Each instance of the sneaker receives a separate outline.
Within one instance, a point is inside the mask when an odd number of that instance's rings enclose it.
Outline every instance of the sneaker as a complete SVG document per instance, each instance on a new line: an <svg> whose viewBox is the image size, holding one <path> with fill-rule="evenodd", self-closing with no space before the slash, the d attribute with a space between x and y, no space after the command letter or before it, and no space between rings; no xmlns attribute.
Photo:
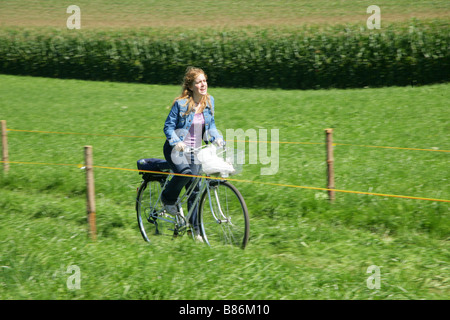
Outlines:
<svg viewBox="0 0 450 320"><path fill-rule="evenodd" d="M173 216L175 216L179 213L177 205L166 205L168 204L164 205L164 209L165 209L167 213Z"/></svg>
<svg viewBox="0 0 450 320"><path fill-rule="evenodd" d="M201 242L203 243L204 242L203 237L199 234L197 234L194 239L196 240L194 241Z"/></svg>
<svg viewBox="0 0 450 320"><path fill-rule="evenodd" d="M188 230L187 233L189 236L189 237L193 236L193 239L196 241L201 242L203 243L204 241L202 237L198 232L190 230ZM194 232L194 236L193 234Z"/></svg>

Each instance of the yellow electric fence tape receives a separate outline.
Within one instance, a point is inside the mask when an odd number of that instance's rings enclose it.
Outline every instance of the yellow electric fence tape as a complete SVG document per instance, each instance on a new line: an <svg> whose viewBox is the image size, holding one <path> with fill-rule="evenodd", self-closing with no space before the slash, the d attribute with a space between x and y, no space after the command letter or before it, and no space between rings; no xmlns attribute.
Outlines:
<svg viewBox="0 0 450 320"><path fill-rule="evenodd" d="M307 189L325 191L329 191L331 190L336 192L358 194L377 196L397 198L420 200L424 200L438 202L445 202L450 203L450 200L419 197L413 196L396 195L388 194L366 192L346 190L304 186L285 184L266 182L255 181L249 180L245 180L230 178L226 178L225 180L230 181L248 183L258 184L272 186L276 186L294 188ZM7 161L8 163L13 164L41 165L56 166L73 166L81 168L85 165L79 164L70 164L48 163L33 162L11 161ZM165 174L169 175L170 173L152 171L138 170L139 169L120 168L94 165L93 168L128 171L141 172L155 173L160 174ZM180 176L199 177L195 175L175 174ZM210 179L224 180L223 178L210 177ZM1 163L6 161L0 161Z"/></svg>

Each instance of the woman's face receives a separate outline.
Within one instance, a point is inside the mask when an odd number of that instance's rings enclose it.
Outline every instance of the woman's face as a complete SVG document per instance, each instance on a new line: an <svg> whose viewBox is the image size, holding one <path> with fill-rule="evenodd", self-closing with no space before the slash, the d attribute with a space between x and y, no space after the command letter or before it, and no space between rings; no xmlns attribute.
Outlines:
<svg viewBox="0 0 450 320"><path fill-rule="evenodd" d="M207 94L207 87L208 87L205 75L200 73L194 81L193 86L192 84L191 90L193 91L194 97L195 100L199 99L203 96Z"/></svg>

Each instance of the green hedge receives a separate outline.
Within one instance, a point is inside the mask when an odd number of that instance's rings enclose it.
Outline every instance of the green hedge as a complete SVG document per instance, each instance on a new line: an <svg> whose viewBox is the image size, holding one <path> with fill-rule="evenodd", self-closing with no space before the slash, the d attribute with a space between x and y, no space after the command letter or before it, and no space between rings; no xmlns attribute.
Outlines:
<svg viewBox="0 0 450 320"><path fill-rule="evenodd" d="M290 89L371 87L401 85L419 85L449 81L450 51L449 30L443 22L420 25L384 27L380 30L341 26L324 29L307 29L294 32L261 30L251 31L212 31L208 33L193 33L157 34L154 30L126 31L108 31L54 30L22 30L6 29L0 30L0 73L50 77L150 83L155 84L179 84L184 70L189 65L201 66L208 74L210 82L213 86L281 88Z"/></svg>

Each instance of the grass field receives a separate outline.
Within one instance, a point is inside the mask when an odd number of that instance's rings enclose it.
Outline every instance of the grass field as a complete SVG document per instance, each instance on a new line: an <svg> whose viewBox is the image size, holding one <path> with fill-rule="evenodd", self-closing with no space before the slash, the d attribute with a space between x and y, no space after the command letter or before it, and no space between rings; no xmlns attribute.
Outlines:
<svg viewBox="0 0 450 320"><path fill-rule="evenodd" d="M329 204L324 191L234 182L244 195L250 211L251 236L248 248L244 250L221 247L210 249L185 237L176 240L162 239L149 245L143 242L137 228L134 210L134 197L140 178L136 172L95 168L98 240L92 243L87 237L84 172L75 165L83 163L83 146L93 145L95 165L134 169L136 160L145 157L162 157L163 125L171 101L179 92L179 87L6 76L0 75L0 119L8 120L10 161L70 164L75 166L12 164L8 175L0 175L0 299L397 299L449 299L449 242L450 228L448 203L339 193L334 204ZM216 99L216 121L219 129L279 129L280 141L303 143L279 145L279 171L274 175L260 175L262 164L248 164L236 179L314 187L326 187L324 128L334 127L336 183L338 189L444 199L450 199L448 158L449 142L449 84L419 87L321 91L220 89L210 82L210 92ZM81 272L81 289L69 291L67 267L77 265ZM381 289L369 289L367 268L372 265L380 266ZM361 145L429 149L433 151L374 148ZM23 132L15 130L27 130L76 133L66 134ZM146 136L140 138L103 135Z"/></svg>
<svg viewBox="0 0 450 320"><path fill-rule="evenodd" d="M138 172L95 168L98 240L94 242L87 237L85 172L76 166L83 163L83 146L93 145L94 165L135 170L136 160L146 157L162 157L163 134L162 129L171 102L179 93L179 86L169 86L49 79L0 75L0 120L7 120L10 161L42 163L38 164L11 163L9 174L0 173L0 299L170 299L284 300L315 299L450 299L449 204L445 202L405 199L338 192L334 204L327 202L326 191L271 185L271 183L310 187L326 187L324 128L334 128L336 184L337 189L450 200L449 151L449 84L418 87L316 91L237 89L217 88L210 82L210 92L216 99L216 122L222 133L228 129L278 129L280 139L278 171L273 175L260 175L263 164L247 164L237 179L266 183L233 182L245 197L250 213L250 242L245 250L224 247L208 248L185 237L174 240L163 238L148 244L143 241L138 230L134 209L136 189L140 181ZM294 34L298 28L353 24L365 29L368 16L366 1L228 1L111 1L30 1L0 1L0 28L23 30L66 29L67 7L76 3L81 9L81 30L117 30L128 29L160 35L208 32L212 30L235 29L256 35L278 29ZM382 27L394 24L407 25L410 19L447 21L450 17L450 1L380 1ZM380 289L369 289L367 269L373 265L380 267ZM68 289L69 266L79 266L81 283L79 290Z"/></svg>

